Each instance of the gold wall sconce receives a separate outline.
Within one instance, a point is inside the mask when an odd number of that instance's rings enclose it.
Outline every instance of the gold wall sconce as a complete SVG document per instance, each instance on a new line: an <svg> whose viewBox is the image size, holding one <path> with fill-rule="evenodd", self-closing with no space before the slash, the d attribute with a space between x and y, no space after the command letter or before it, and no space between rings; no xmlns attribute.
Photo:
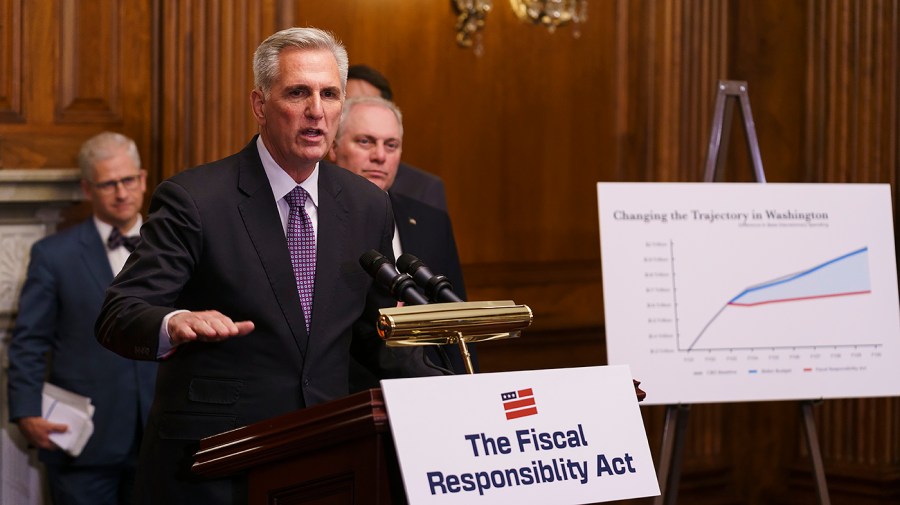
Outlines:
<svg viewBox="0 0 900 505"><path fill-rule="evenodd" d="M543 25L552 33L558 27L571 22L573 26L573 36L577 38L580 34L579 25L587 20L587 0L509 0L512 10L521 21L537 25ZM483 52L482 31L484 27L486 17L494 5L492 0L451 0L451 4L457 16L457 44L464 48L474 47L476 54L480 56Z"/></svg>

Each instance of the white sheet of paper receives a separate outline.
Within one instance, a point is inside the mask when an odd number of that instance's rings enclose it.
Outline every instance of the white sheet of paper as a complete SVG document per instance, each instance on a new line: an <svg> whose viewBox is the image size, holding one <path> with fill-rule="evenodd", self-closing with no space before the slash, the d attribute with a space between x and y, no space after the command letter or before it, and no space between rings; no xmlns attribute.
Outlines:
<svg viewBox="0 0 900 505"><path fill-rule="evenodd" d="M42 416L51 421L68 425L68 431L61 433L51 433L50 440L55 444L70 455L77 457L86 445L94 430L92 419L95 408L89 398L71 392L49 383L45 383L42 398Z"/></svg>

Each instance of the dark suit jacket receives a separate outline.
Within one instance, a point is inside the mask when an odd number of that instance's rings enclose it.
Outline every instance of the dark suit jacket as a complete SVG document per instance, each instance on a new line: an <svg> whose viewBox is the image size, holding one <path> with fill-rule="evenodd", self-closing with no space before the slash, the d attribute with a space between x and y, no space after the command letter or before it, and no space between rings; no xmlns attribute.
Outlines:
<svg viewBox="0 0 900 505"><path fill-rule="evenodd" d="M444 183L440 177L405 163L401 162L391 188L391 193L407 196L447 212L447 207Z"/></svg>
<svg viewBox="0 0 900 505"><path fill-rule="evenodd" d="M455 240L449 215L444 211L407 196L395 193L392 187L389 192L403 252L411 254L423 261L433 273L445 275L452 285L454 293L464 300L467 298ZM446 354L438 354L438 348L434 346L424 347L431 360L451 369L458 374L466 373L464 362L457 345L440 346ZM469 349L473 359L473 366L476 362L473 344Z"/></svg>
<svg viewBox="0 0 900 505"><path fill-rule="evenodd" d="M136 437L149 413L157 367L155 363L140 363L120 357L97 343L94 333L94 322L101 306L106 288L114 278L103 243L92 218L83 223L38 241L32 248L27 275L19 301L19 312L9 348L9 410L11 419L41 415L41 394L45 373L49 369L48 381L63 388L91 398L96 410L93 417L94 432L80 456L74 459L60 451L40 451L41 460L51 464L69 464L77 466L122 464L127 461ZM51 355L49 363L45 355L48 351Z"/></svg>
<svg viewBox="0 0 900 505"><path fill-rule="evenodd" d="M464 283L451 222L447 212L426 204L418 200L395 192L391 189L389 193L403 252L411 254L422 260L434 274L444 274L452 284L454 292L461 298L466 299Z"/></svg>
<svg viewBox="0 0 900 505"><path fill-rule="evenodd" d="M359 256L370 249L389 251L394 219L387 196L367 180L326 162L320 162L316 274L310 337L307 333L285 237L271 188L263 169L254 140L240 152L222 160L180 173L159 185L151 202L150 215L142 230L143 241L109 290L98 324L98 336L103 344L126 357L154 360L158 347L158 334L163 316L173 309L217 310L237 321L250 320L256 324L253 333L217 343L191 343L178 347L173 355L161 363L155 399L138 469L138 496L148 503L227 503L241 500L240 480L192 484L188 469L198 439L348 394L348 362L350 354L384 378L439 374L424 364L421 349L387 349L373 330L378 308L394 305L390 298L374 290L371 279L358 263Z"/></svg>

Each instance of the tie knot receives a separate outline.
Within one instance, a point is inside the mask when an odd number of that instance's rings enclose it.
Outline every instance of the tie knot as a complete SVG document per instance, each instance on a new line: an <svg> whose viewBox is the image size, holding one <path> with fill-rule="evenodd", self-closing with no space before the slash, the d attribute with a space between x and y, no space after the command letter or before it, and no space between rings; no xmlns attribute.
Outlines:
<svg viewBox="0 0 900 505"><path fill-rule="evenodd" d="M111 250L115 249L122 245L129 253L134 251L141 239L139 236L123 236L117 228L113 227L107 241L107 247Z"/></svg>
<svg viewBox="0 0 900 505"><path fill-rule="evenodd" d="M302 209L305 205L305 202L308 194L302 187L298 185L291 191L286 195L285 194L285 199L289 205L290 208L298 208Z"/></svg>

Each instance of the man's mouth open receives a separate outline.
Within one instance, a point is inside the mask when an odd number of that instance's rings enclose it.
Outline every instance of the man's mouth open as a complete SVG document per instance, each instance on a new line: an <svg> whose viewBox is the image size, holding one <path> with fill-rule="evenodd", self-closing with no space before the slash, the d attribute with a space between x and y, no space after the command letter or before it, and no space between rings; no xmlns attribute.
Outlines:
<svg viewBox="0 0 900 505"><path fill-rule="evenodd" d="M324 132L322 129L314 128L308 128L301 131L301 137L311 140L318 140L324 136Z"/></svg>

